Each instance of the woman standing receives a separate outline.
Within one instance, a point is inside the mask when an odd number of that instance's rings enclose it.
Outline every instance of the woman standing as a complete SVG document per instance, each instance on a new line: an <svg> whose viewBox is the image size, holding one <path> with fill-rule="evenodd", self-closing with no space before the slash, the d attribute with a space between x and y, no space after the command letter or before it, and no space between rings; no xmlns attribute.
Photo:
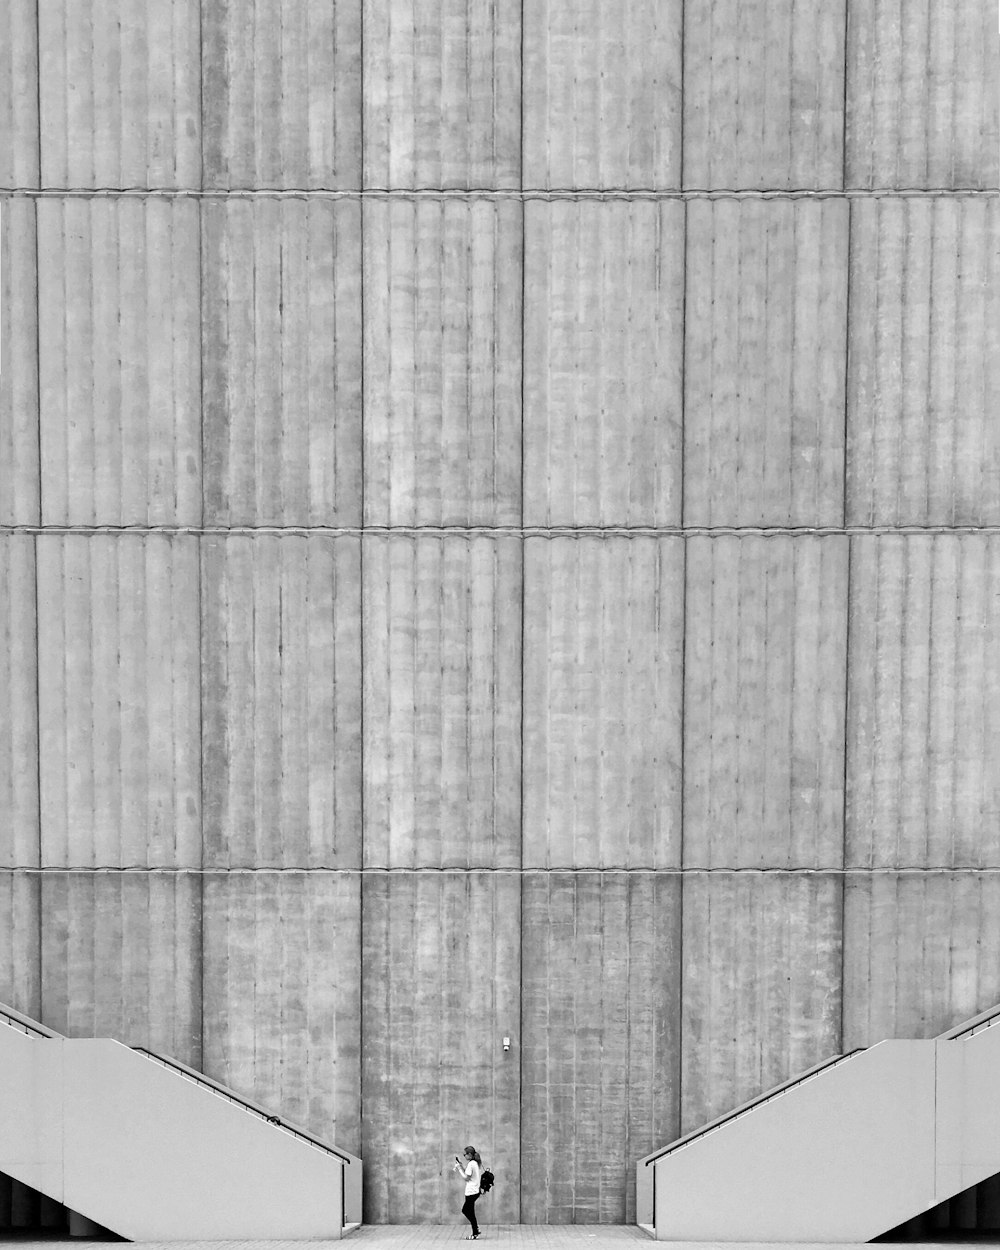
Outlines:
<svg viewBox="0 0 1000 1250"><path fill-rule="evenodd" d="M465 1178L465 1200L461 1213L470 1221L472 1232L466 1239L474 1240L479 1238L480 1232L475 1212L475 1203L480 1193L480 1183L482 1164L481 1157L474 1147L468 1146L464 1149L465 1165L457 1157L453 1169Z"/></svg>

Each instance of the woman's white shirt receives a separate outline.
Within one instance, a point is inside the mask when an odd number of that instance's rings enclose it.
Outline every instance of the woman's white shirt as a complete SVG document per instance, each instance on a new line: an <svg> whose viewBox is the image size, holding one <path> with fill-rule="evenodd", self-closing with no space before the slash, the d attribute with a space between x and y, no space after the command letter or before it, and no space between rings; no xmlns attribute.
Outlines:
<svg viewBox="0 0 1000 1250"><path fill-rule="evenodd" d="M464 1175L468 1178L465 1188L465 1196L475 1195L480 1192L480 1185L481 1169L475 1160L470 1160L466 1169L464 1169Z"/></svg>

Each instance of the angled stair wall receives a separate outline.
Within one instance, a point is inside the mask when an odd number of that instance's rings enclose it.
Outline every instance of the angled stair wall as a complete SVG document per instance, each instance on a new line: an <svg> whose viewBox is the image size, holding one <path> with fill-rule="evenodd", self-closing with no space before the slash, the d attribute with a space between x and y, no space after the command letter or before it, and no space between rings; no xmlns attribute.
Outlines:
<svg viewBox="0 0 1000 1250"><path fill-rule="evenodd" d="M638 1167L639 1223L651 1223L659 1240L866 1242L1000 1172L1000 1032L998 1013L989 1013L935 1040L883 1042L805 1075L730 1116L640 1161Z"/></svg>
<svg viewBox="0 0 1000 1250"><path fill-rule="evenodd" d="M0 1140L0 1171L130 1240L330 1239L339 1237L345 1224L360 1222L361 1160L267 1119L261 1110L182 1067L107 1039L65 1039L9 1011L0 1017L0 1070L7 1130Z"/></svg>

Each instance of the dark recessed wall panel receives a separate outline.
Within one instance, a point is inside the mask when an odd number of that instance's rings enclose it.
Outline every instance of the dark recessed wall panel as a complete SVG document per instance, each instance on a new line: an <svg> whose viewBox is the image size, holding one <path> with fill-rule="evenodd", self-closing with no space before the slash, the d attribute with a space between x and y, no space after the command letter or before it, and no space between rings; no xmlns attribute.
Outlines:
<svg viewBox="0 0 1000 1250"><path fill-rule="evenodd" d="M355 873L233 873L208 874L204 886L204 1070L208 1075L330 1143L360 1154L360 877Z"/></svg>
<svg viewBox="0 0 1000 1250"><path fill-rule="evenodd" d="M527 1223L624 1223L635 1219L635 1161L678 1134L681 946L680 881L678 877L645 873L533 873L524 879L522 1022L524 1044L521 1081L522 1131L521 1221Z"/></svg>
<svg viewBox="0 0 1000 1250"><path fill-rule="evenodd" d="M474 1145L499 1179L493 1195L480 1201L479 1218L483 1223L517 1223L520 1128L519 1079L520 1056L521 906L519 877L508 873L367 873L363 882L362 1011L363 1015L362 1084L364 1095L365 1222L375 1223L455 1223L463 1201L463 1182L451 1167L466 1145ZM511 1037L511 1050L503 1052L503 1036Z"/></svg>

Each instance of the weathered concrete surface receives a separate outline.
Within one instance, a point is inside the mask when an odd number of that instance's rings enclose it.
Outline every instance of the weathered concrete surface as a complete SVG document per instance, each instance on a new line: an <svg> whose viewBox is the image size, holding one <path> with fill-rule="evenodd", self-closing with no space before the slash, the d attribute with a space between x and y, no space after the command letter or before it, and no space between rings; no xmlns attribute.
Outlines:
<svg viewBox="0 0 1000 1250"><path fill-rule="evenodd" d="M484 1206L497 1221L517 1218L520 1131L521 891L517 874L472 871L460 874L368 872L363 878L362 1017L364 1022L362 1155L365 1161L365 1209L379 1219L434 1221L450 1218L463 1201L460 1177L449 1169L466 1144L472 1144L504 1180ZM502 1036L511 1037L511 1050L502 1050Z"/></svg>
<svg viewBox="0 0 1000 1250"><path fill-rule="evenodd" d="M352 1153L360 1153L361 1084L360 1080L361 890L359 873L211 873L204 878L203 975L204 1071L213 1078Z"/></svg>
<svg viewBox="0 0 1000 1250"><path fill-rule="evenodd" d="M198 661L198 551L195 537L145 533L122 537L85 535L41 535L37 540L38 622L39 775L42 861L44 867L199 867L201 863L201 736Z"/></svg>
<svg viewBox="0 0 1000 1250"><path fill-rule="evenodd" d="M521 5L462 0L360 0L363 13L363 80L364 186L371 188L499 188L520 186L521 111L520 107Z"/></svg>
<svg viewBox="0 0 1000 1250"><path fill-rule="evenodd" d="M683 981L681 989L681 1133L686 1133L843 1049L841 1045L841 951L842 881L836 874L817 876L754 874L689 875L683 886Z"/></svg>
<svg viewBox="0 0 1000 1250"><path fill-rule="evenodd" d="M338 0L325 6L299 0L214 0L202 8L204 182L210 188L347 188L361 185L361 0Z"/></svg>
<svg viewBox="0 0 1000 1250"><path fill-rule="evenodd" d="M203 723L202 789L205 811L202 834L206 866L230 868L356 868L361 859L361 722L360 549L356 537L234 536L202 538L201 589L201 700Z"/></svg>
<svg viewBox="0 0 1000 1250"><path fill-rule="evenodd" d="M837 867L843 862L844 721L847 641L848 542L843 536L693 537L687 540L685 675L684 866L690 868L772 868Z"/></svg>
<svg viewBox="0 0 1000 1250"><path fill-rule="evenodd" d="M845 6L853 0L771 0L751 5L738 0L685 0L684 15L683 179L685 188L840 188L843 184L844 66Z"/></svg>
<svg viewBox="0 0 1000 1250"><path fill-rule="evenodd" d="M525 261L524 402L524 524L529 525L678 525L681 507L682 434L684 206L677 202L530 202L525 203Z"/></svg>
<svg viewBox="0 0 1000 1250"><path fill-rule="evenodd" d="M848 864L860 867L995 867L1000 856L1000 729L994 711L1000 703L1000 631L995 606L1000 589L1000 539L995 535L937 535L859 537L852 540L850 708L848 735L848 817L846 831Z"/></svg>
<svg viewBox="0 0 1000 1250"><path fill-rule="evenodd" d="M886 873L852 876L846 882L844 932L843 1049L869 1045L884 1037L934 1037L1000 999L1000 974L994 954L1000 944L1000 877L995 873L960 873L946 871L930 873Z"/></svg>
<svg viewBox="0 0 1000 1250"><path fill-rule="evenodd" d="M0 933L4 934L0 947L0 1001L38 1020L41 1010L41 930L40 925L41 883L37 874L0 870Z"/></svg>
<svg viewBox="0 0 1000 1250"><path fill-rule="evenodd" d="M547 188L677 188L680 184L681 144L681 101L683 0L589 0L584 5L570 0L540 0L524 6L523 73L523 186Z"/></svg>
<svg viewBox="0 0 1000 1250"><path fill-rule="evenodd" d="M521 1141L521 1220L533 1223L606 1223L634 1218L634 1160L647 1152L645 1143L669 1142L678 1133L681 949L680 878L655 874L548 872L526 876L523 887Z"/></svg>
<svg viewBox="0 0 1000 1250"><path fill-rule="evenodd" d="M521 517L521 429L523 209L517 201L375 201L366 202L364 213L365 360L364 467L365 520L367 524L519 524Z"/></svg>
<svg viewBox="0 0 1000 1250"><path fill-rule="evenodd" d="M201 413L198 206L194 200L52 198L38 202L38 286L42 520L45 524L110 525L200 524L201 518Z"/></svg>
<svg viewBox="0 0 1000 1250"><path fill-rule="evenodd" d="M130 1045L143 1045L200 1069L202 1055L201 882L195 873L45 873L41 879L41 1018L58 1032L75 1037L111 1037Z"/></svg>
<svg viewBox="0 0 1000 1250"><path fill-rule="evenodd" d="M199 0L111 0L36 0L40 62L40 119L42 132L41 185L74 188L112 187L200 187L201 179Z"/></svg>
<svg viewBox="0 0 1000 1250"><path fill-rule="evenodd" d="M369 537L364 540L365 696L364 865L376 868L460 868L519 867L521 850L521 548L517 538Z"/></svg>
<svg viewBox="0 0 1000 1250"><path fill-rule="evenodd" d="M38 300L36 246L36 206L31 199L5 198L0 209L0 292L3 314L0 324L0 525L31 525L39 522Z"/></svg>
<svg viewBox="0 0 1000 1250"><path fill-rule="evenodd" d="M39 866L38 743L35 540L29 536L8 534L0 537L0 708L4 709L0 718L0 865L7 867Z"/></svg>
<svg viewBox="0 0 1000 1250"><path fill-rule="evenodd" d="M944 188L997 188L1000 151L997 84L1000 56L995 15L990 4L943 3L926 6L919 0L851 0L848 33L846 181L847 187Z"/></svg>
<svg viewBox="0 0 1000 1250"><path fill-rule="evenodd" d="M1000 431L996 417L1000 378L1000 205L996 197L955 196L930 199L887 198L852 204L850 370L848 396L848 523L864 525L995 525L1000 523Z"/></svg>
<svg viewBox="0 0 1000 1250"><path fill-rule="evenodd" d="M687 276L684 343L684 524L689 525L838 525L843 521L844 404L847 340L847 272L850 207L846 201L731 200L691 201L687 207Z"/></svg>
<svg viewBox="0 0 1000 1250"><path fill-rule="evenodd" d="M0 137L0 188L35 187L39 186L38 75L38 56L36 10L38 0L8 0L0 14Z"/></svg>
<svg viewBox="0 0 1000 1250"><path fill-rule="evenodd" d="M680 863L683 652L683 540L671 538L568 538L530 538L525 544L523 783L522 863L530 868L670 868Z"/></svg>
<svg viewBox="0 0 1000 1250"><path fill-rule="evenodd" d="M202 201L202 316L205 521L212 525L357 525L361 515L361 208L357 202L264 198Z"/></svg>

